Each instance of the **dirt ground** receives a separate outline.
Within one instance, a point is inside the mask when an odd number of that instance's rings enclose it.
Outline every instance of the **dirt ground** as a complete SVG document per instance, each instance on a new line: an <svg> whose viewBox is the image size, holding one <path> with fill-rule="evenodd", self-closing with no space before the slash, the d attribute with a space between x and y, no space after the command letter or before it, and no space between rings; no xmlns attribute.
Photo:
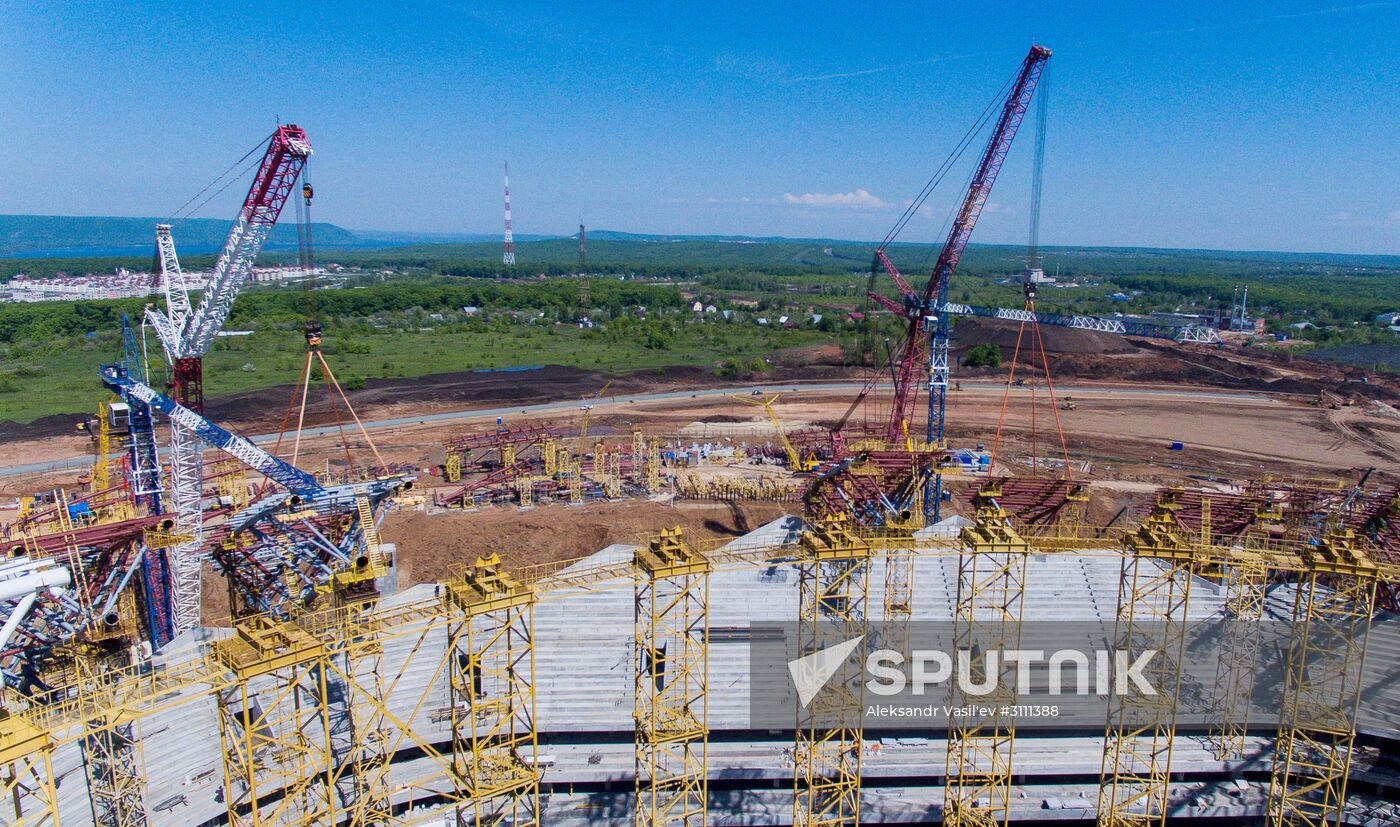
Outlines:
<svg viewBox="0 0 1400 827"><path fill-rule="evenodd" d="M1240 350L1173 346L1079 331L1047 329L1045 337L1061 401L1073 395L1074 410L1052 407L1041 389L1032 424L1029 391L1019 387L1006 397L1006 371L956 370L962 389L949 394L948 433L951 444L995 450L998 471L1026 473L1029 454L1057 457L1062 430L1076 477L1094 485L1091 519L1102 522L1161 483L1222 483L1268 473L1355 476L1369 466L1400 476L1400 415L1365 398L1396 398L1392 379L1361 386L1337 368ZM474 512L395 510L386 517L381 534L397 545L400 586L445 578L451 568L487 552L500 553L513 568L577 558L616 542L630 543L663 527L680 524L698 538L739 535L799 507L767 503L736 506L635 501L578 506L545 504L524 512L509 506ZM616 377L607 397L594 401L590 438L626 444L635 428L675 443L777 444L766 414L746 401L697 393L706 387L758 384L782 394L776 408L787 429L828 426L844 416L856 391L804 388L802 382L855 381L861 374L830 366L800 370L791 365L758 377L719 378L703 370L644 372ZM458 421L374 427L375 420L544 402L564 403L549 412L506 417L510 425L547 424L566 437L578 431L581 415L576 403L597 393L608 379L591 371L555 367L516 373L471 374L372 384L352 397L382 457L417 469L425 494L442 484L436 473L447 437L494 427L494 416L465 414ZM0 467L58 460L90 452L92 444L68 425L60 433L0 433ZM285 388L211 401L210 414L247 434L277 430L289 391ZM10 497L72 482L77 470L0 477L0 496ZM307 438L297 463L312 471L340 462L345 452L337 437ZM1016 328L974 320L959 326L961 348L992 340L1010 351ZM209 573L206 577L206 619L215 623L228 615L223 581ZM880 389L851 417L852 423L880 423L889 389ZM1325 386L1357 400L1351 407L1329 408L1317 405L1317 391ZM358 462L372 465L365 439L356 435L350 447ZM683 393L663 400L628 401L627 396L679 390ZM777 468L744 466L743 473L775 473ZM0 511L0 524L14 516Z"/></svg>
<svg viewBox="0 0 1400 827"><path fill-rule="evenodd" d="M383 540L398 545L398 580L400 587L445 579L451 566L471 563L479 555L497 552L508 566L514 569L584 557L614 543L635 544L663 528L682 526L693 539L739 536L798 508L774 503L720 504L701 503L615 502L577 506L545 505L523 512L513 507L488 508L475 513L454 510L432 513L398 510L389 513L380 529Z"/></svg>

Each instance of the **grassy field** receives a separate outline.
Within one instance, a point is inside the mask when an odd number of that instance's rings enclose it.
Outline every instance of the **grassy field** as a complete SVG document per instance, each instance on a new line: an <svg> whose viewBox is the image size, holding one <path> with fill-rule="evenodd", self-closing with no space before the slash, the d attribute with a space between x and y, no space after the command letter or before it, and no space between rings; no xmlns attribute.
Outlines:
<svg viewBox="0 0 1400 827"><path fill-rule="evenodd" d="M338 289L310 293L273 286L251 286L240 298L226 327L253 331L248 337L220 339L207 359L206 393L212 397L296 382L305 350L299 326L311 311L327 326L326 353L347 383L519 365L553 364L611 371L692 365L725 374L762 369L762 357L778 350L827 343L851 345L857 333L843 321L847 311L865 308L871 247L835 241L604 238L588 241L592 289L588 308L578 307L577 243L567 238L518 244L521 266L505 271L496 244L419 245L374 251L328 252L320 260L344 264ZM1046 271L1073 276L1077 287L1041 290L1038 307L1051 312L1228 314L1235 285L1250 282L1251 310L1265 318L1270 330L1306 338L1316 347L1362 346L1363 350L1318 351L1325 356L1393 370L1393 352L1363 349L1392 346L1395 336L1374 324L1375 315L1400 308L1400 258L1088 248L1046 248ZM28 422L47 415L87 412L103 394L94 374L98 363L116 358L121 317L140 318L143 301L136 300L0 305L0 420ZM1004 307L1021 306L1019 247L970 246L950 290L953 301ZM933 246L900 245L890 255L916 285L922 283L938 251ZM39 266L85 272L97 266L75 260L0 259L0 276ZM876 341L902 335L895 317L882 315ZM734 313L732 323L690 310L695 301ZM875 289L894 295L890 279L881 272ZM775 325L784 314L800 323L795 331ZM1287 326L1301 319L1318 326L1300 333ZM588 331L573 324L585 315L600 325ZM813 313L825 317L819 331L808 322ZM463 314L468 305L481 309L474 319ZM152 361L162 361L152 338Z"/></svg>
<svg viewBox="0 0 1400 827"><path fill-rule="evenodd" d="M723 373L727 364L748 369L773 351L831 341L831 335L812 330L692 323L678 326L665 347L647 347L645 339L613 336L564 324L504 326L445 324L417 331L367 334L356 326L334 327L327 330L323 350L342 383L354 387L367 378L409 378L447 372L537 364L554 364L612 372L675 366L697 366ZM115 334L104 334L42 346L10 346L8 372L0 375L0 419L26 423L47 415L85 412L105 397L97 376L97 364L117 358L120 345ZM206 360L205 393L211 397L297 382L304 358L305 340L294 328L259 330L246 337L220 339ZM159 346L153 336L148 339L149 358L160 374Z"/></svg>

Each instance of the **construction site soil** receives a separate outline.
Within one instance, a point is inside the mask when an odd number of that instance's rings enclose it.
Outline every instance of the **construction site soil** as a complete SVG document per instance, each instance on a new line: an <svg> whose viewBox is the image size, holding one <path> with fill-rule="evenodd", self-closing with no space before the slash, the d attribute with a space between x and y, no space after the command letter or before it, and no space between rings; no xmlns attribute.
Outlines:
<svg viewBox="0 0 1400 827"><path fill-rule="evenodd" d="M635 544L662 528L681 526L692 540L740 536L797 508L773 503L665 503L646 501L624 501L576 506L550 505L523 511L513 507L496 507L470 512L455 510L390 510L381 524L381 539L399 547L395 575L398 588L446 580L456 568L472 563L479 555L498 554L509 569L517 573L581 558L614 543ZM206 570L202 611L206 625L227 625L229 603L223 579Z"/></svg>

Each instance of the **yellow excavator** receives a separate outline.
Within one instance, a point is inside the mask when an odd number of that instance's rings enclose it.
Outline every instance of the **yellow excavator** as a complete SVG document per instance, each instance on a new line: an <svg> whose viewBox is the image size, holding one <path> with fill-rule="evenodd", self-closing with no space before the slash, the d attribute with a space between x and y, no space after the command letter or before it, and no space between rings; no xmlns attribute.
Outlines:
<svg viewBox="0 0 1400 827"><path fill-rule="evenodd" d="M803 458L787 437L784 429L772 406L779 398L779 394L758 394L756 398L741 396L732 396L735 400L748 404L761 407L766 411L781 441L786 455L788 466L793 472L810 472L820 465L820 461L814 454Z"/></svg>

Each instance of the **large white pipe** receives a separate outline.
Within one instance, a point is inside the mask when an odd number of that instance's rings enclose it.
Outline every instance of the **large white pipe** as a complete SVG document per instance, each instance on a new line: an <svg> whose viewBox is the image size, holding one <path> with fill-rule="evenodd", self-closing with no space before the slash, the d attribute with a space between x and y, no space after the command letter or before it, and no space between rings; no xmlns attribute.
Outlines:
<svg viewBox="0 0 1400 827"><path fill-rule="evenodd" d="M66 589L71 583L71 575L68 569L61 565L48 568L11 578L0 580L0 602L16 598L29 593L34 593L47 588Z"/></svg>
<svg viewBox="0 0 1400 827"><path fill-rule="evenodd" d="M29 612L38 597L38 592L32 592L20 598L20 599L0 629L0 649L8 646L9 641Z"/></svg>

